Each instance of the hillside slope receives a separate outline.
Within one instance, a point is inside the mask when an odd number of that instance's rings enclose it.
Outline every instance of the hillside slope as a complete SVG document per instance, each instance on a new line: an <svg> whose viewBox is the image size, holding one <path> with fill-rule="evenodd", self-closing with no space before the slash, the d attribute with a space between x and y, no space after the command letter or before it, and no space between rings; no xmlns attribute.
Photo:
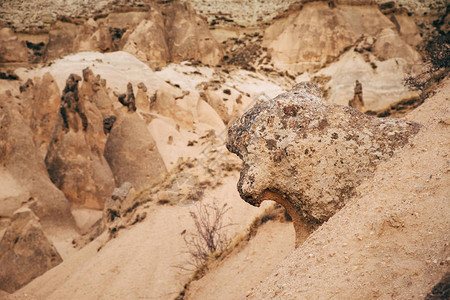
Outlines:
<svg viewBox="0 0 450 300"><path fill-rule="evenodd" d="M450 268L450 166L450 80L447 79L437 93L420 107L408 115L408 119L422 123L423 127L411 143L387 162L379 166L374 177L361 185L358 189L358 195L339 212L315 232L295 251L262 283L249 295L251 299L378 299L422 299Z"/></svg>

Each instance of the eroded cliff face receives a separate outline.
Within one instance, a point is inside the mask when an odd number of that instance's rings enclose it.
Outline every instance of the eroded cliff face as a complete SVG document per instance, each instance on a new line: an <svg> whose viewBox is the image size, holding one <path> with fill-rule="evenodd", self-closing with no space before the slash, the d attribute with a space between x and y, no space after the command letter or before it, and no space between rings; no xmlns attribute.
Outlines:
<svg viewBox="0 0 450 300"><path fill-rule="evenodd" d="M59 16L76 17L91 17L99 14L117 11L136 11L149 8L157 4L164 2L170 3L172 1L132 0L106 0L93 2L89 1L61 0L50 0L28 1L19 0L15 1L4 1L0 10L0 19L20 32L46 32ZM255 0L245 3L238 0L223 0L219 1L197 0L189 0L185 2L193 6L198 13L206 18L213 25L218 24L226 26L251 26L270 21L275 17L310 2L316 2L312 0ZM434 17L439 10L445 9L445 1L423 0L424 1L406 0L389 1L385 0L337 0L333 1L321 0L325 2L329 2L335 5L378 5L384 13L405 12L421 17Z"/></svg>
<svg viewBox="0 0 450 300"><path fill-rule="evenodd" d="M285 206L292 216L298 228L302 221L314 226L323 223L341 208L355 193L355 189L365 178L370 177L379 163L391 157L397 149L405 145L411 136L419 131L421 125L400 119L380 119L367 116L352 108L343 106L326 104L320 97L320 92L314 84L307 82L298 84L290 91L253 107L229 128L227 144L227 148L241 158L244 164L238 184L238 189L242 198L250 204L258 206L264 200L274 200Z"/></svg>
<svg viewBox="0 0 450 300"><path fill-rule="evenodd" d="M3 45L0 49L0 57L3 62L18 62L25 63L48 62L66 55L83 51L112 52L110 51L124 50L134 55L154 68L158 68L170 62L179 62L185 60L193 60L212 65L218 64L223 55L221 47L212 36L203 18L199 16L189 4L170 1L166 3L155 2L141 6L130 3L122 5L110 5L101 12L90 6L91 11L83 16L74 12L56 18L50 12L50 18L39 38L35 38L25 35L20 39L9 29L2 29L0 36Z"/></svg>

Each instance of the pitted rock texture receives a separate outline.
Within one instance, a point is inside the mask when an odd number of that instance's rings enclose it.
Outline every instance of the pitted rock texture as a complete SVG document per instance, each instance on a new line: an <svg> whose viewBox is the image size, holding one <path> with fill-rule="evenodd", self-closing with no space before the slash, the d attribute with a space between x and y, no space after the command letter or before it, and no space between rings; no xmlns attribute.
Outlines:
<svg viewBox="0 0 450 300"><path fill-rule="evenodd" d="M298 84L289 92L280 95L273 99L257 105L248 111L229 128L227 146L228 150L236 154L243 160L244 164L238 184L238 189L242 198L250 204L258 206L264 200L275 200L286 207L293 218L297 230L298 222L305 222L313 227L324 222L340 209L354 194L355 187L372 174L378 164L392 156L398 148L404 146L410 137L419 131L421 125L400 119L379 119L367 116L352 108L326 103L319 97L320 91L313 83L303 82Z"/></svg>

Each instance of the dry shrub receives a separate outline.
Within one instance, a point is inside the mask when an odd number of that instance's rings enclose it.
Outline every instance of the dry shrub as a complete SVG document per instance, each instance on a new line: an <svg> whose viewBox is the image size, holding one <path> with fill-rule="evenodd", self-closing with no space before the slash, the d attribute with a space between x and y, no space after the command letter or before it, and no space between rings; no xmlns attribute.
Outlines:
<svg viewBox="0 0 450 300"><path fill-rule="evenodd" d="M196 269L201 269L213 253L220 252L224 250L228 245L231 242L226 233L225 228L232 225L231 223L224 223L224 217L231 208L225 204L220 207L216 204L206 204L200 203L195 210L189 212L194 223L196 231L193 233L187 233L184 239L190 258L188 264L193 266Z"/></svg>

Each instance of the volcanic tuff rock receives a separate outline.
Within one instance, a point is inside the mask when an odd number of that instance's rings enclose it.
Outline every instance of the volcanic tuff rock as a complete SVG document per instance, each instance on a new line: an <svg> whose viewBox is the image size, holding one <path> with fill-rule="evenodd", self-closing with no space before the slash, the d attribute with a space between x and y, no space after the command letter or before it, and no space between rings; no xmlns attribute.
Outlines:
<svg viewBox="0 0 450 300"><path fill-rule="evenodd" d="M0 238L0 266L0 288L11 293L18 289L55 266L62 262L62 259L54 246L47 238L44 233L37 217L29 208L23 207L16 211L13 216L11 224Z"/></svg>
<svg viewBox="0 0 450 300"><path fill-rule="evenodd" d="M402 32L405 34L405 40L417 43L412 37L418 37L418 29L414 25L413 21L402 18L399 23L394 16L391 20L380 12L376 6L339 6L332 9L325 2L307 4L300 11L293 13L286 18L275 22L265 31L263 46L267 47L274 63L277 68L295 73L301 73L305 71L313 71L336 58L359 40L363 35L375 38L375 55L380 56L380 60L396 57L407 59L409 63L417 63L420 56L407 44L403 40Z"/></svg>
<svg viewBox="0 0 450 300"><path fill-rule="evenodd" d="M93 80L93 74L86 68L83 77L86 79L78 92L78 81L75 85L75 91L67 90L71 79L74 75L70 75L62 97L71 103L67 104L65 115L59 114L51 140L48 153L45 160L50 177L57 187L62 190L75 207L81 207L97 209L101 209L105 200L110 196L114 188L113 174L103 155L103 149L106 141L103 129L103 121L102 114L94 102L98 98L96 93L100 88L99 82ZM82 115L88 121L85 129ZM67 120L68 129L63 120Z"/></svg>
<svg viewBox="0 0 450 300"><path fill-rule="evenodd" d="M47 37L40 36L38 44L33 38L25 36L18 37L10 28L0 29L0 62L48 62L69 54L85 51L107 52L122 50L130 53L154 68L158 68L170 62L176 62L192 59L206 64L215 65L219 63L223 55L223 51L211 34L208 27L203 18L197 15L190 5L173 2L155 4L150 7L142 8L138 11L128 11L114 12L88 19L62 17L52 24Z"/></svg>
<svg viewBox="0 0 450 300"><path fill-rule="evenodd" d="M28 52L26 47L25 42L19 40L18 38L10 28L2 28L0 31L0 62L28 62Z"/></svg>
<svg viewBox="0 0 450 300"><path fill-rule="evenodd" d="M108 137L105 147L104 155L109 164L114 175L116 186L120 186L126 182L130 182L135 189L138 190L157 182L166 172L166 168L157 148L154 140L149 132L145 123L136 113L123 112L118 117Z"/></svg>
<svg viewBox="0 0 450 300"><path fill-rule="evenodd" d="M48 72L43 75L43 78L34 78L34 80L29 80L21 86L21 113L33 132L34 142L39 149L42 156L44 158L48 150L51 136L56 123L58 110L60 105L60 91L52 75Z"/></svg>
<svg viewBox="0 0 450 300"><path fill-rule="evenodd" d="M69 209L69 204L63 193L54 186L50 180L42 157L38 154L39 152L33 141L33 134L20 113L16 101L18 100L7 94L1 94L0 99L0 166L10 179L22 190L29 194L30 200L35 199L34 204L30 207L40 219L45 222L50 220L55 221L59 221L69 224L73 221ZM29 199L18 198L14 205L14 210L19 208L24 200L28 201Z"/></svg>
<svg viewBox="0 0 450 300"><path fill-rule="evenodd" d="M320 91L313 83L303 82L294 86L290 92L282 94L270 100L257 105L248 111L229 128L227 144L227 148L241 158L244 164L238 184L238 189L242 198L250 204L258 206L264 200L274 200L285 206L293 218L299 242L300 227L306 223L313 227L326 221L353 196L355 187L372 174L378 163L391 157L399 147L405 145L410 137L419 131L420 125L415 123L399 119L380 119L367 116L352 108L325 103L320 97Z"/></svg>

